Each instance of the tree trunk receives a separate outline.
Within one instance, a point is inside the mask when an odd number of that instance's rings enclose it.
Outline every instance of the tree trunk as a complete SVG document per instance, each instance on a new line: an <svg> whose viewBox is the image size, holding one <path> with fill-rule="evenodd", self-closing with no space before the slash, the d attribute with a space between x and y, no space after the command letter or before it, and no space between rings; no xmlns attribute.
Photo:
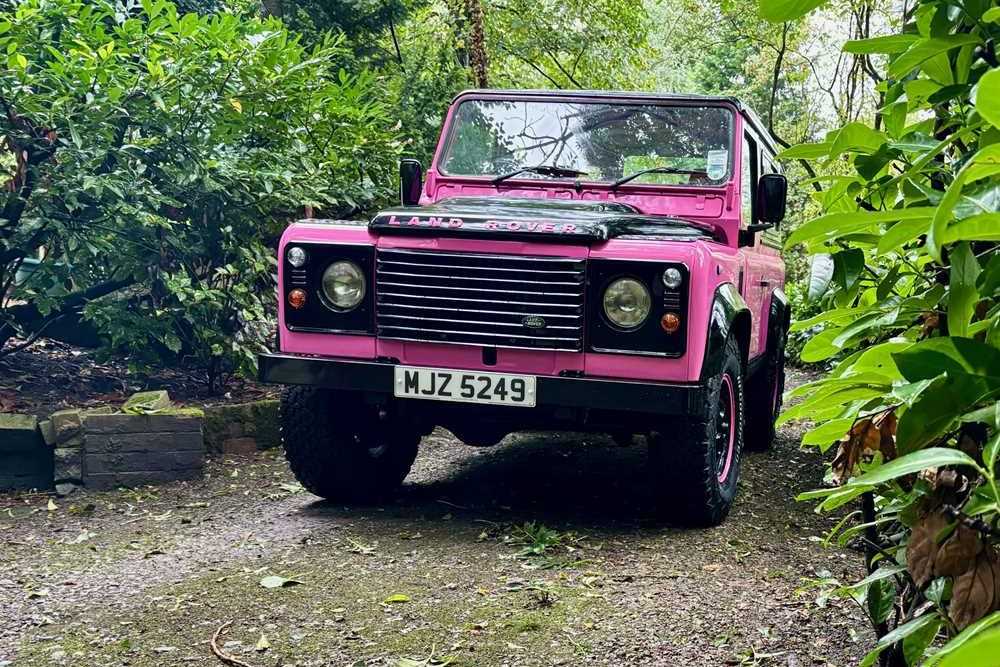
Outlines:
<svg viewBox="0 0 1000 667"><path fill-rule="evenodd" d="M481 0L465 0L465 8L469 26L469 50L470 66L475 84L479 88L488 88L488 61L483 24L483 13Z"/></svg>

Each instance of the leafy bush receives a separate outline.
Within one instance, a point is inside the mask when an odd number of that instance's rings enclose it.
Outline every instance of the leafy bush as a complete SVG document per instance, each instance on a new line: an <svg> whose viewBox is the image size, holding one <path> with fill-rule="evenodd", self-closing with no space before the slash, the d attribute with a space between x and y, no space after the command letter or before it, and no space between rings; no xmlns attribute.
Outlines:
<svg viewBox="0 0 1000 667"><path fill-rule="evenodd" d="M334 213L364 208L388 194L399 147L372 74L349 75L337 67L344 54L338 40L327 37L308 50L276 20L244 19L231 14L179 15L173 4L160 0L124 5L102 0L26 0L0 16L0 49L7 54L7 67L0 71L0 129L9 152L10 183L0 202L0 346L14 334L29 338L81 315L111 346L141 363L180 353L207 368L213 384L222 371L249 370L269 328L265 315L274 300L272 245L284 222L308 205ZM36 257L42 260L28 277L22 267Z"/></svg>
<svg viewBox="0 0 1000 667"><path fill-rule="evenodd" d="M937 636L953 639L927 663L954 666L993 664L1000 651L1000 497L997 462L1000 452L1000 266L1000 74L995 49L1000 33L1000 9L987 0L921 0L905 8L900 33L847 43L844 51L859 56L878 79L883 104L874 123L853 122L828 134L824 141L792 147L785 158L810 159L831 176L818 198L827 213L799 227L787 241L829 259L814 263L814 282L825 285L827 309L796 326L819 328L802 349L803 360L820 361L843 357L829 376L791 392L804 399L781 418L807 417L818 424L804 440L825 450L837 445L830 477L837 486L805 494L804 499L821 499L821 510L834 510L860 498L861 510L850 513L833 533L843 542L862 540L871 576L830 592L857 600L867 612L880 639L863 664L914 665L923 662ZM777 21L793 19L824 2L761 1L762 13Z"/></svg>

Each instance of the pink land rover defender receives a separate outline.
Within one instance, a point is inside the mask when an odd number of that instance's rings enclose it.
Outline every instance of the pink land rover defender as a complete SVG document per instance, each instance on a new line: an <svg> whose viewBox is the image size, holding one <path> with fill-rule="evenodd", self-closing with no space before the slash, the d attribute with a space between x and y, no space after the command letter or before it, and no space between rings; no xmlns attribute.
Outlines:
<svg viewBox="0 0 1000 667"><path fill-rule="evenodd" d="M715 525L725 518L735 497L743 447L762 449L770 445L782 397L784 348L789 321L783 266L773 230L785 215L787 182L775 160L776 144L753 112L736 99L639 93L474 90L459 95L452 104L432 163L426 172L412 159L401 163L401 206L381 212L369 222L308 219L289 225L279 246L279 351L260 356L260 379L288 385L281 400L281 433L290 467L308 491L337 501L374 501L398 488L415 459L421 436L442 425L470 445L490 445L518 430L597 431L623 438L645 434L649 449L648 486L660 514L686 524Z"/></svg>

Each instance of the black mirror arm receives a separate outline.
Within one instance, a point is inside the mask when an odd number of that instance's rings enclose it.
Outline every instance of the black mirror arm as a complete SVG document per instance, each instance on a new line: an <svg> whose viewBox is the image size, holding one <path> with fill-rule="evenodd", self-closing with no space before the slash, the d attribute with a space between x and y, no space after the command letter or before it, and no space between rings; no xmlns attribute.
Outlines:
<svg viewBox="0 0 1000 667"><path fill-rule="evenodd" d="M751 224L747 226L746 231L752 234L754 234L765 231L772 228L776 227L776 224L771 222L766 222L762 223L757 223Z"/></svg>

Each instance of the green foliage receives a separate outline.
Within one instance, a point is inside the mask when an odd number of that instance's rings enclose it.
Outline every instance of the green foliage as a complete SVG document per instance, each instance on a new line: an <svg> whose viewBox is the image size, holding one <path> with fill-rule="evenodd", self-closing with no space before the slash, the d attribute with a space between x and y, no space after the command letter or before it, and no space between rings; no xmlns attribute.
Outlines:
<svg viewBox="0 0 1000 667"><path fill-rule="evenodd" d="M244 19L231 14L180 15L168 1L148 0L130 9L105 1L27 0L0 17L0 46L7 55L7 67L0 74L0 131L12 153L11 182L0 213L0 294L8 293L0 309L0 343L16 333L27 336L82 313L114 350L126 351L136 364L182 355L209 369L211 382L226 371L249 370L270 329L268 311L273 308L273 243L284 222L307 205L336 213L370 205L391 192L397 144L385 106L377 100L375 77L364 71L351 75L337 67L345 52L337 40L326 38L307 50L275 20ZM45 257L26 280L14 280L25 259Z"/></svg>
<svg viewBox="0 0 1000 667"><path fill-rule="evenodd" d="M993 4L986 1L921 0L906 13L899 33L849 42L845 51L870 55L881 98L877 121L848 123L819 141L789 148L782 157L813 161L826 187L814 197L825 213L799 227L788 237L788 247L801 244L815 257L809 291L822 302L824 310L792 326L812 334L800 353L804 361L838 360L830 375L791 392L803 399L780 419L809 418L818 425L804 440L825 449L837 443L831 478L840 485L802 495L804 499L822 498L820 509L831 510L864 496L863 511L841 522L833 533L844 543L864 534L871 572L889 573L835 590L832 594L869 599L869 617L879 633L878 643L862 664L920 665L939 632L955 639L930 660L942 664L986 664L996 656L995 610L1000 608L993 582L1000 574L998 517L1000 513L996 460L1000 452L1000 283L1000 74L993 46L1000 35ZM761 0L762 14L777 21L794 18L821 3ZM876 613L888 594L890 608L909 613Z"/></svg>

